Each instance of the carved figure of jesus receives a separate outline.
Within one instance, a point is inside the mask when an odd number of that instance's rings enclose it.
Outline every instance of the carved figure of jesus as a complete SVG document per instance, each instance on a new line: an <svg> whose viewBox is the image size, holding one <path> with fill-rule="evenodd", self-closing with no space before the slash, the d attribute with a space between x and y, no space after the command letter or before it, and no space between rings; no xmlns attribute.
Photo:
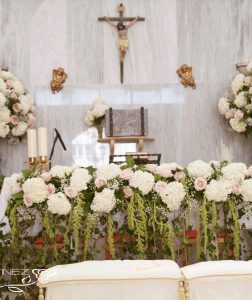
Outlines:
<svg viewBox="0 0 252 300"><path fill-rule="evenodd" d="M139 16L137 17L127 25L124 25L123 22L120 21L116 24L109 19L109 18L105 16L104 19L112 26L116 28L117 28L119 37L119 46L120 58L120 62L123 63L127 51L129 47L128 33L128 29L132 26L138 21L140 17Z"/></svg>

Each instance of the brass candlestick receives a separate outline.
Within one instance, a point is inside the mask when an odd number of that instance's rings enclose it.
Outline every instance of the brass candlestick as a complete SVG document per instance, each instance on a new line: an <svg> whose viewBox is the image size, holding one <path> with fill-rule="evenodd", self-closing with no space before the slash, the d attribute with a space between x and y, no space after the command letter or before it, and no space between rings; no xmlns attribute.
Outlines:
<svg viewBox="0 0 252 300"><path fill-rule="evenodd" d="M35 157L29 157L28 160L28 164L30 169L31 169L35 166L37 162L37 158Z"/></svg>
<svg viewBox="0 0 252 300"><path fill-rule="evenodd" d="M42 172L44 172L48 171L48 166L49 162L47 156L40 156L39 158L40 168Z"/></svg>

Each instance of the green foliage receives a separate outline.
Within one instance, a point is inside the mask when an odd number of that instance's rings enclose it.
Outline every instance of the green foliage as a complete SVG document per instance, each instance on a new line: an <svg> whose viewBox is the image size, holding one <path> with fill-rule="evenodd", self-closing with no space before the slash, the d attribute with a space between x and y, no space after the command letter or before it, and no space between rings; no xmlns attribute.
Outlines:
<svg viewBox="0 0 252 300"><path fill-rule="evenodd" d="M115 254L114 237L114 232L113 223L113 219L110 213L108 216L107 234L109 236L107 236L109 248L110 256L111 254L112 259L115 259Z"/></svg>

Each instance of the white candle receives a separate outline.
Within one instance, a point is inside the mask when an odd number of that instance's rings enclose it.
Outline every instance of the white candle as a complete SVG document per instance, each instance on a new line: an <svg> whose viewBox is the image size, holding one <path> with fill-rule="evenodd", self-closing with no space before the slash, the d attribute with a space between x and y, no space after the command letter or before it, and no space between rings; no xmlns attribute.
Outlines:
<svg viewBox="0 0 252 300"><path fill-rule="evenodd" d="M41 128L38 128L38 155L41 156L47 156L48 152L47 151L47 128L43 127L39 127Z"/></svg>
<svg viewBox="0 0 252 300"><path fill-rule="evenodd" d="M28 147L28 157L31 158L36 158L37 156L37 138L36 129L28 129L27 133L27 137L28 143L27 141Z"/></svg>

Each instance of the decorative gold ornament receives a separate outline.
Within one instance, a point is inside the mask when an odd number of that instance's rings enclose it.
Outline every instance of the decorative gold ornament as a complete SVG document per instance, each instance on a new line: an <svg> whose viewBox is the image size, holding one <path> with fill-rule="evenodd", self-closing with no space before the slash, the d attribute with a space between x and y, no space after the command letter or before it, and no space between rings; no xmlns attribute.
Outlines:
<svg viewBox="0 0 252 300"><path fill-rule="evenodd" d="M184 86L185 87L190 86L194 89L196 89L196 85L194 81L194 78L192 74L192 67L190 67L186 64L183 64L177 71L178 76L181 78L181 82Z"/></svg>
<svg viewBox="0 0 252 300"><path fill-rule="evenodd" d="M65 73L64 69L60 67L61 68L55 69L53 69L52 76L53 74L53 78L51 82L50 82L52 93L55 94L55 92L59 92L63 89L63 85L65 82L67 78L67 74Z"/></svg>

